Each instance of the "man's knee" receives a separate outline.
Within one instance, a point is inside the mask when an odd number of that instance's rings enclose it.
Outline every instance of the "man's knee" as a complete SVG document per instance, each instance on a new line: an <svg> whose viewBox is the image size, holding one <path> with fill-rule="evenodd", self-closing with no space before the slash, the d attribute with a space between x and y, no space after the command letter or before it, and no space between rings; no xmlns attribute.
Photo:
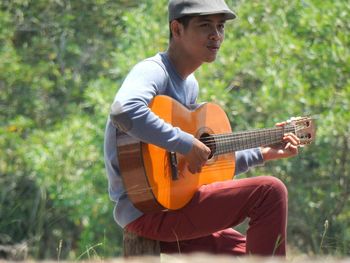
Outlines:
<svg viewBox="0 0 350 263"><path fill-rule="evenodd" d="M271 176L263 176L264 185L268 188L272 195L279 199L280 200L287 200L288 198L288 191L284 183L279 179L275 177Z"/></svg>

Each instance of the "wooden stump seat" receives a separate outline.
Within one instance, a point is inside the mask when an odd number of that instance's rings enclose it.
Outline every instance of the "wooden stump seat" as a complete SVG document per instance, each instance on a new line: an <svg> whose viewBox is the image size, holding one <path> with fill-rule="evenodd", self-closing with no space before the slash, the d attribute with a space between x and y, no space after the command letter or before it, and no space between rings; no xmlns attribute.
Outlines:
<svg viewBox="0 0 350 263"><path fill-rule="evenodd" d="M134 233L124 230L123 233L123 256L126 257L148 256L159 256L160 258L160 248L159 241L149 239L142 237L139 236Z"/></svg>

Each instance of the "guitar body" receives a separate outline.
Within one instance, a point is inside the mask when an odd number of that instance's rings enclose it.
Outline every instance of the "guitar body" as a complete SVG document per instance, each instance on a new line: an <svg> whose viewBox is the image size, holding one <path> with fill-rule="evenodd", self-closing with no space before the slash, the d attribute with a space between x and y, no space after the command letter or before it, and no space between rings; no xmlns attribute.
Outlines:
<svg viewBox="0 0 350 263"><path fill-rule="evenodd" d="M191 199L200 186L214 182L232 179L234 175L235 167L235 156L233 152L215 156L208 160L200 173L192 174L188 171L186 160L183 155L176 153L171 154L163 148L150 144L142 143L125 134L119 134L117 140L118 154L118 158L120 166L120 172L129 198L137 208L144 212L150 212L164 210L174 210L179 209L186 205ZM167 96L156 96L149 106L154 113L167 122L199 138L214 134L230 133L231 129L229 121L224 111L217 104L207 103L202 105L194 111L189 110L181 104ZM172 158L176 159L175 164Z"/></svg>

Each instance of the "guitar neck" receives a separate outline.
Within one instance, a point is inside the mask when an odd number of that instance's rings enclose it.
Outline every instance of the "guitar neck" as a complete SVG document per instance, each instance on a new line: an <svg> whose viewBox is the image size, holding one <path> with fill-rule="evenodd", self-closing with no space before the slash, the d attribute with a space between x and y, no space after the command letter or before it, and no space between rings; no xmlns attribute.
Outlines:
<svg viewBox="0 0 350 263"><path fill-rule="evenodd" d="M295 133L295 127L292 125L287 125L283 127L279 127L260 129L249 131L240 132L227 134L218 134L210 135L201 139L201 141L209 147L212 151L212 155L219 155L223 154L257 147L270 145L282 142L285 133Z"/></svg>

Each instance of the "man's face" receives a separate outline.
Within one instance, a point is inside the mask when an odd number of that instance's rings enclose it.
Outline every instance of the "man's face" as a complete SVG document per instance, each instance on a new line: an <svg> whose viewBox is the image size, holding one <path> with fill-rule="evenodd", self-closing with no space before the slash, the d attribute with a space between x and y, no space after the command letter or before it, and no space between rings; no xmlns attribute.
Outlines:
<svg viewBox="0 0 350 263"><path fill-rule="evenodd" d="M188 56L198 61L203 62L211 62L215 60L219 49L224 39L224 30L225 22L224 15L218 14L219 15L197 16L191 19L187 27L183 29L182 33L180 37L180 41Z"/></svg>

